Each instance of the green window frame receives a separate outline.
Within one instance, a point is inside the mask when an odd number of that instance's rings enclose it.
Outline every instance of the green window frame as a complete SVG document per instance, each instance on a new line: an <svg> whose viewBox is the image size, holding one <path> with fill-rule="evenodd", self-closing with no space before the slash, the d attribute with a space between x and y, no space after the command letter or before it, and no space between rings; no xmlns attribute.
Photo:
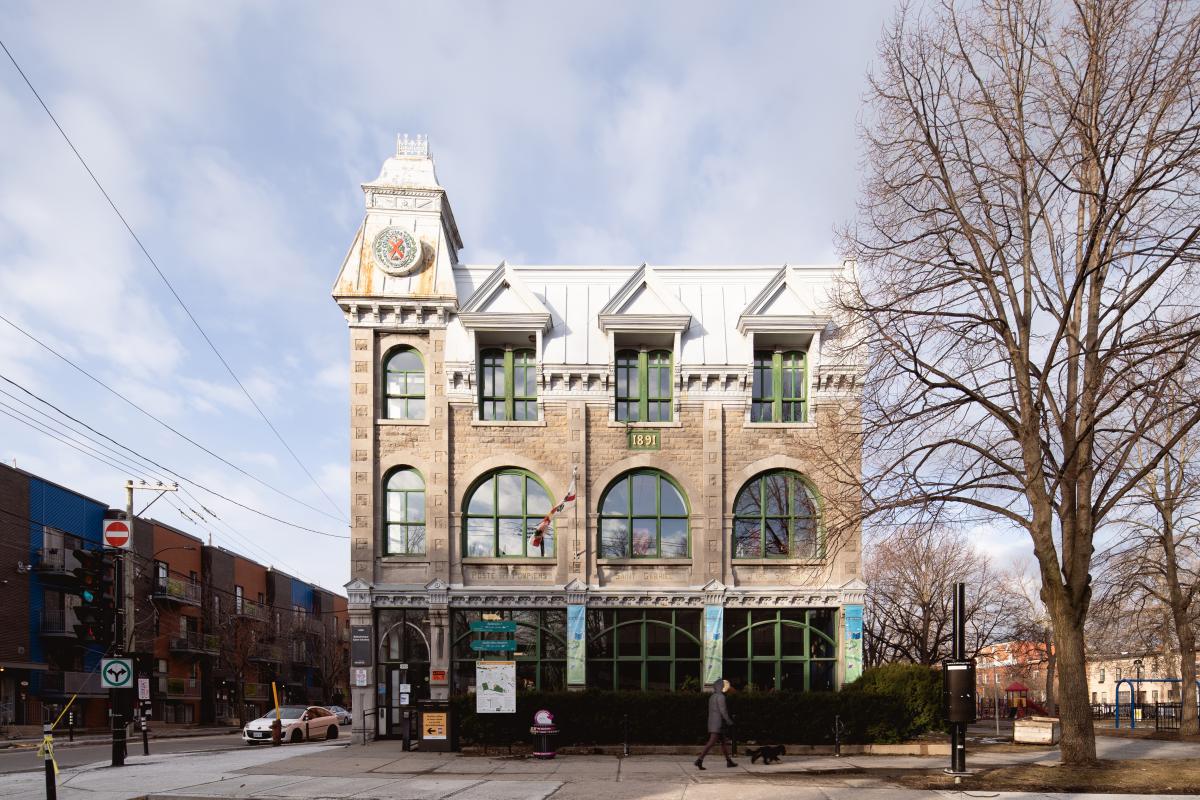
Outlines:
<svg viewBox="0 0 1200 800"><path fill-rule="evenodd" d="M838 652L836 620L836 609L727 609L724 614L722 670L737 690L742 690L750 683L756 690L830 691L836 688Z"/></svg>
<svg viewBox="0 0 1200 800"><path fill-rule="evenodd" d="M551 496L545 484L533 473L523 469L507 468L491 472L480 478L466 496L463 509L463 553L469 558L553 558L555 554L555 525L553 520L541 536L535 529L551 508Z"/></svg>
<svg viewBox="0 0 1200 800"><path fill-rule="evenodd" d="M385 360L384 373L384 415L385 419L420 420L425 418L425 402L426 392L425 367L420 353L413 348L405 346L397 348L390 352Z"/></svg>
<svg viewBox="0 0 1200 800"><path fill-rule="evenodd" d="M408 466L391 471L384 482L385 508L385 538L383 551L385 555L426 555L426 526L425 481L418 471Z"/></svg>
<svg viewBox="0 0 1200 800"><path fill-rule="evenodd" d="M750 558L810 559L823 557L823 544L820 532L820 503L816 493L800 473L790 470L775 470L759 474L746 483L735 496L732 533L733 559Z"/></svg>
<svg viewBox="0 0 1200 800"><path fill-rule="evenodd" d="M512 421L537 421L537 364L533 349L489 348L481 351L479 373L479 414L481 420Z"/></svg>
<svg viewBox="0 0 1200 800"><path fill-rule="evenodd" d="M702 687L702 611L698 609L675 610L659 609L590 609L587 613L587 676L589 689L626 690L699 691Z"/></svg>
<svg viewBox="0 0 1200 800"><path fill-rule="evenodd" d="M807 421L807 405L806 354L802 351L772 351L760 350L754 352L751 422L781 422L794 423Z"/></svg>
<svg viewBox="0 0 1200 800"><path fill-rule="evenodd" d="M689 507L686 496L677 483L663 471L652 469L641 469L623 473L603 493L600 503L599 545L598 552L601 558L690 558L690 538Z"/></svg>
<svg viewBox="0 0 1200 800"><path fill-rule="evenodd" d="M628 422L670 422L672 418L673 356L670 350L644 350L622 349L615 354L616 386L614 416L617 421Z"/></svg>
<svg viewBox="0 0 1200 800"><path fill-rule="evenodd" d="M456 609L451 612L451 689L455 694L473 690L475 685L475 662L481 660L516 661L517 691L566 691L566 612L565 608L548 609L510 609L489 613L482 609ZM470 630L470 622L483 619L486 612L489 619L514 620L517 628L516 633L477 633ZM516 651L476 651L471 649L470 642L477 639L516 639Z"/></svg>

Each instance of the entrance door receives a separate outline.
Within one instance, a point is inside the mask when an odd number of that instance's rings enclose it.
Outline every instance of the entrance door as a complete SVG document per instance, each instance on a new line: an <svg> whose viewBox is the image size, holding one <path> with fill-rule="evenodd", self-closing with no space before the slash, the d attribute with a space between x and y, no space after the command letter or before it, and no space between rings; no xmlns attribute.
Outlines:
<svg viewBox="0 0 1200 800"><path fill-rule="evenodd" d="M410 692L407 698L409 702L407 706L401 706L401 686L409 682L407 669L402 669L397 666L389 665L386 669L386 676L384 700L386 709L382 734L388 738L402 738L403 734L404 714L406 710L410 713L409 725L412 724L411 713L415 706L415 699Z"/></svg>

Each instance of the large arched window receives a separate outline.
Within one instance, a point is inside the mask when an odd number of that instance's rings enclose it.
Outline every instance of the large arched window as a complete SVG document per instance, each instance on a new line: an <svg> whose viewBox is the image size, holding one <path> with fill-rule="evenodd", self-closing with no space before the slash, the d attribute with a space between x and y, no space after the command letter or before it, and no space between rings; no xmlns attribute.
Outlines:
<svg viewBox="0 0 1200 800"><path fill-rule="evenodd" d="M424 555L426 551L426 512L424 480L416 470L411 468L402 468L391 472L385 483L385 514L386 530L385 555Z"/></svg>
<svg viewBox="0 0 1200 800"><path fill-rule="evenodd" d="M734 504L733 545L735 558L811 558L819 556L818 506L815 495L799 473L788 470L778 470L760 474L744 485L737 495Z"/></svg>
<svg viewBox="0 0 1200 800"><path fill-rule="evenodd" d="M652 557L657 558L686 558L690 556L688 510L683 493L666 474L658 470L646 469L625 473L605 491L600 504L600 558Z"/></svg>
<svg viewBox="0 0 1200 800"><path fill-rule="evenodd" d="M387 358L384 365L385 417L389 419L416 420L425 419L425 369L420 355L414 348L402 347L391 352Z"/></svg>
<svg viewBox="0 0 1200 800"><path fill-rule="evenodd" d="M549 493L539 479L529 471L518 469L503 469L486 475L469 493L464 508L464 552L467 557L551 557L555 556L554 521L540 534L536 528L552 506Z"/></svg>

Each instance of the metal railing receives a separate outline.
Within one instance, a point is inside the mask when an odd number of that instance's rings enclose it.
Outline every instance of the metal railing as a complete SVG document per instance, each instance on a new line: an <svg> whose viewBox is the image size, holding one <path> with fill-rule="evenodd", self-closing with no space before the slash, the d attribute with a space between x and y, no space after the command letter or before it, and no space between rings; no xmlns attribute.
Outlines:
<svg viewBox="0 0 1200 800"><path fill-rule="evenodd" d="M264 605L243 598L240 601L235 599L234 610L234 615L238 617L252 620L265 622L268 618L267 610Z"/></svg>
<svg viewBox="0 0 1200 800"><path fill-rule="evenodd" d="M69 696L75 694L86 696L100 697L107 695L107 690L102 687L99 671L86 672L78 671L50 671L42 674L42 685L44 694Z"/></svg>
<svg viewBox="0 0 1200 800"><path fill-rule="evenodd" d="M157 578L154 583L153 598L167 600L199 606L201 605L201 586L189 580L173 578Z"/></svg>
<svg viewBox="0 0 1200 800"><path fill-rule="evenodd" d="M200 697L200 689L195 683L193 679L183 678L164 678L160 683L160 687L165 689L165 694L171 697ZM165 688L161 685L165 683Z"/></svg>
<svg viewBox="0 0 1200 800"><path fill-rule="evenodd" d="M282 648L276 644L258 644L253 650L251 654L250 659L255 661L273 663L282 663Z"/></svg>
<svg viewBox="0 0 1200 800"><path fill-rule="evenodd" d="M269 699L271 695L269 685L261 683L245 683L243 690L243 699L248 700L262 700Z"/></svg>
<svg viewBox="0 0 1200 800"><path fill-rule="evenodd" d="M74 556L70 554L70 549L63 546L49 546L41 548L38 552L38 558L35 569L41 572L67 574L71 572L77 564Z"/></svg>
<svg viewBox="0 0 1200 800"><path fill-rule="evenodd" d="M39 629L41 634L48 636L73 636L76 617L71 609L43 609L40 613Z"/></svg>
<svg viewBox="0 0 1200 800"><path fill-rule="evenodd" d="M1114 717L1116 708L1115 704L1109 703L1102 703L1098 704L1091 704L1091 711L1093 720L1104 719L1111 719Z"/></svg>
<svg viewBox="0 0 1200 800"><path fill-rule="evenodd" d="M1153 704L1156 731L1179 731L1182 712L1182 702L1167 702Z"/></svg>
<svg viewBox="0 0 1200 800"><path fill-rule="evenodd" d="M189 632L185 635L172 637L170 645L170 650L178 652L207 653L217 653L220 649L220 637L212 634L203 634L195 632Z"/></svg>

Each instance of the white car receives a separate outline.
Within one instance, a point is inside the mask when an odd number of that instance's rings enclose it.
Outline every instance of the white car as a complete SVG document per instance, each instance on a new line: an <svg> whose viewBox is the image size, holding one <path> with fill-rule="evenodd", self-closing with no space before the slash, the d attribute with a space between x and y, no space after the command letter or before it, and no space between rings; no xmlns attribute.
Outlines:
<svg viewBox="0 0 1200 800"><path fill-rule="evenodd" d="M325 707L338 718L339 724L344 726L352 724L352 717L351 712L343 707L336 705L330 705Z"/></svg>
<svg viewBox="0 0 1200 800"><path fill-rule="evenodd" d="M279 716L281 723L281 741L295 743L313 739L337 739L339 722L337 716L324 707L314 706L284 706L279 709ZM276 719L276 711L272 709L261 717L250 722L243 728L242 737L247 744L271 743L272 739L272 727Z"/></svg>

